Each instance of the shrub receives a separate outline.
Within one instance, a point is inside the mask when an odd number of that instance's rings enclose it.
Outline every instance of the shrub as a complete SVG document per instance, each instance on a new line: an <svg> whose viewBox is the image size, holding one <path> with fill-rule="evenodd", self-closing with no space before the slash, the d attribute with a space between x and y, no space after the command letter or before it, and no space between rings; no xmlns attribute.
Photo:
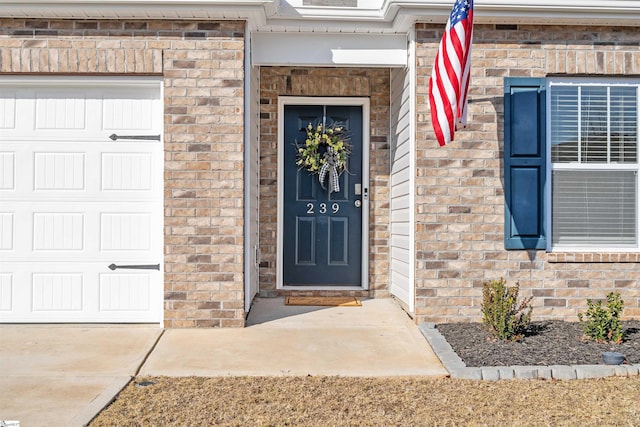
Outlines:
<svg viewBox="0 0 640 427"><path fill-rule="evenodd" d="M587 299L587 304L588 308L586 313L578 313L578 317L583 326L584 330L586 336L599 343L610 342L618 344L622 342L623 338L623 331L620 316L624 307L624 303L619 293L610 292L606 297L606 307L603 307L603 301Z"/></svg>
<svg viewBox="0 0 640 427"><path fill-rule="evenodd" d="M506 286L506 280L502 277L501 279L483 283L483 301L482 306L483 318L483 322L495 337L504 340L518 340L522 338L530 322L532 310L530 303L532 297L529 297L518 303L519 283L512 287Z"/></svg>

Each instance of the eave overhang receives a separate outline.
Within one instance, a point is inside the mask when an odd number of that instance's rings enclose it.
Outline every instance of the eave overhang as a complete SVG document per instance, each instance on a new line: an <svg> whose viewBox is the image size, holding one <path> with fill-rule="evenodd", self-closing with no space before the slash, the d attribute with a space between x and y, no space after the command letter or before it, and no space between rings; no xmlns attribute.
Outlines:
<svg viewBox="0 0 640 427"><path fill-rule="evenodd" d="M0 4L0 17L60 19L237 19L248 21L252 31L277 32L377 33L406 33L415 22L445 23L454 0L359 0L356 7L317 6L318 1L290 0L61 0L3 0ZM640 0L480 0L475 3L475 23L550 25L571 25L640 26Z"/></svg>

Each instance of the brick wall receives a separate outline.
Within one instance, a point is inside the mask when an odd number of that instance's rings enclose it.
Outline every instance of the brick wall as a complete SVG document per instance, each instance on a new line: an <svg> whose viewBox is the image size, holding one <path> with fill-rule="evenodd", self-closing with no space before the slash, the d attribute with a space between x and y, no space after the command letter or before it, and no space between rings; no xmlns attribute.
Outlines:
<svg viewBox="0 0 640 427"><path fill-rule="evenodd" d="M118 21L92 21L0 19L0 73L30 73L160 75L164 76L165 202L165 327L244 326L243 289L243 134L244 22Z"/></svg>
<svg viewBox="0 0 640 427"><path fill-rule="evenodd" d="M277 118L278 96L323 96L370 97L370 175L369 286L370 292L347 292L352 295L369 296L388 296L389 196L389 104L390 74L388 69L320 68L278 67L262 67L260 86L261 147L260 180L260 248L261 257L260 276L260 295L277 295L276 289L277 227ZM337 292L321 292L328 295Z"/></svg>
<svg viewBox="0 0 640 427"><path fill-rule="evenodd" d="M504 276L510 284L520 283L522 296L533 295L534 318L557 318L575 321L577 312L586 310L586 298L602 298L610 291L621 291L626 307L624 316L640 318L640 260L637 254L614 253L560 254L537 251L505 251L503 241L504 204L502 163L503 135L503 77L544 77L550 75L640 75L640 29L632 28L501 25L476 25L474 31L468 129L456 134L456 140L445 148L438 147L431 127L428 106L428 79L444 26L417 24L417 165L416 198L416 312L418 321L480 321L481 283Z"/></svg>

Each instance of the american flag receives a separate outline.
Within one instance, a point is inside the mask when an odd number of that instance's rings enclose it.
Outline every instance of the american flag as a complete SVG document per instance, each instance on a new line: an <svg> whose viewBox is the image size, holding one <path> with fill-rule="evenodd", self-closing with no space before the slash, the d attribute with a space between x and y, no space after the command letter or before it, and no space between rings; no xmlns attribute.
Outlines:
<svg viewBox="0 0 640 427"><path fill-rule="evenodd" d="M429 99L432 123L438 142L442 146L452 141L458 122L464 126L467 122L467 97L470 74L470 63L473 26L473 0L456 0L450 15L437 53L429 82Z"/></svg>

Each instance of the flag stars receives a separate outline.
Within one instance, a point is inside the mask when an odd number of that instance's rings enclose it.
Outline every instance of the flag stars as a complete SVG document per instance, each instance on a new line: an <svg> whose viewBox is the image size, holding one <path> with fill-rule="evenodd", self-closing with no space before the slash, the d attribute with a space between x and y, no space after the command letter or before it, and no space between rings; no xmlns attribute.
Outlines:
<svg viewBox="0 0 640 427"><path fill-rule="evenodd" d="M472 1L466 0L463 2L459 1L455 3L451 13L450 18L451 26L453 26L459 22L463 20L468 18L469 10L473 8Z"/></svg>

